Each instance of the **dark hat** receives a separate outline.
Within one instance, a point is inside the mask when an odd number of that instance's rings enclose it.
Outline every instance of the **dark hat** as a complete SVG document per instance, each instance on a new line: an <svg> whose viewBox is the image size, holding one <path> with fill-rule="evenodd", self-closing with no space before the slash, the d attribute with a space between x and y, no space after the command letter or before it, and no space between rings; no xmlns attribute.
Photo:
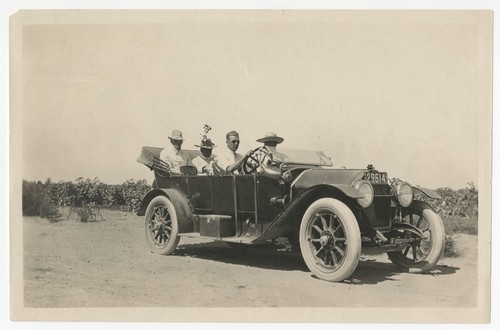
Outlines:
<svg viewBox="0 0 500 330"><path fill-rule="evenodd" d="M168 136L169 139L174 140L184 140L182 136L182 132L179 130L173 130L171 136Z"/></svg>
<svg viewBox="0 0 500 330"><path fill-rule="evenodd" d="M284 140L284 138L277 136L277 134L273 132L267 132L264 137L256 140L258 142L259 142L263 143L272 141L273 142L282 143Z"/></svg>
<svg viewBox="0 0 500 330"><path fill-rule="evenodd" d="M208 137L207 139L205 135L199 145L194 145L197 147L209 149L213 149L215 146L215 145Z"/></svg>

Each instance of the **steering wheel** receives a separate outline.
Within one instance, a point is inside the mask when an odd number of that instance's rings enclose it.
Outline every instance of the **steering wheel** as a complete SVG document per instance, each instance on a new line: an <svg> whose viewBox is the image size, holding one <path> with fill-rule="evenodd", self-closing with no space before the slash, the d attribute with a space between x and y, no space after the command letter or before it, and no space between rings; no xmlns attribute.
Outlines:
<svg viewBox="0 0 500 330"><path fill-rule="evenodd" d="M240 171L245 174L249 174L256 173L259 167L263 165L265 166L270 160L271 155L269 150L264 147L258 147L252 151L249 155L246 155L244 160L241 165Z"/></svg>

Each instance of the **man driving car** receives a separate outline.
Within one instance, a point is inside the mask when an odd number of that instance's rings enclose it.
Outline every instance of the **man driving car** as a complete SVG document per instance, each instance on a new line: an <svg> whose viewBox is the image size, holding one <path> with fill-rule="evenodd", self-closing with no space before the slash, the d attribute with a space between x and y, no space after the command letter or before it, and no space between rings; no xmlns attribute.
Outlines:
<svg viewBox="0 0 500 330"><path fill-rule="evenodd" d="M236 152L239 147L240 141L239 137L239 133L235 131L231 131L226 134L226 142L227 148L218 155L217 159L217 165L227 172L234 172L239 173L238 169L244 161L249 154L253 153L250 151L244 156Z"/></svg>

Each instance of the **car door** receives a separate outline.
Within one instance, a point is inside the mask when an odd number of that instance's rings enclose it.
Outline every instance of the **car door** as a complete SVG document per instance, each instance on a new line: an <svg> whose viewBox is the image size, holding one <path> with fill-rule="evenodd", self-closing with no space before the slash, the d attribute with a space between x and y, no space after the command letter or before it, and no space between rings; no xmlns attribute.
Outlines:
<svg viewBox="0 0 500 330"><path fill-rule="evenodd" d="M234 176L235 182L235 194L237 213L237 218L241 221L257 222L258 220L256 214L257 202L256 204L257 199L256 186L257 178L255 174L241 174Z"/></svg>
<svg viewBox="0 0 500 330"><path fill-rule="evenodd" d="M221 176L209 175L195 175L188 177L188 197L196 214L211 214L235 216L234 178L232 175Z"/></svg>

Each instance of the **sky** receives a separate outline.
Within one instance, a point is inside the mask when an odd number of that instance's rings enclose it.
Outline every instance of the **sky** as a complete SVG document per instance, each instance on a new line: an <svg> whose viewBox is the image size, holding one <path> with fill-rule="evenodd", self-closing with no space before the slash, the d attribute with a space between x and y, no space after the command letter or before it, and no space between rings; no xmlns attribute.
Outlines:
<svg viewBox="0 0 500 330"><path fill-rule="evenodd" d="M152 16L102 17L54 20L57 24L30 24L23 27L21 55L22 71L22 177L28 180L72 181L78 177L93 178L112 184L131 179L153 179L152 173L143 165L136 162L142 146L165 146L172 129L181 129L185 138L184 149L195 149L205 124L212 126L209 136L217 145L214 154L225 147L225 133L231 130L240 132L242 153L259 145L255 140L272 130L285 139L282 147L322 151L331 157L334 167L363 168L368 164L411 183L431 188L444 187L460 188L478 180L485 156L483 150L490 137L483 134L490 124L491 92L491 36L488 32L488 13L416 12L274 12L238 12L164 13Z"/></svg>

